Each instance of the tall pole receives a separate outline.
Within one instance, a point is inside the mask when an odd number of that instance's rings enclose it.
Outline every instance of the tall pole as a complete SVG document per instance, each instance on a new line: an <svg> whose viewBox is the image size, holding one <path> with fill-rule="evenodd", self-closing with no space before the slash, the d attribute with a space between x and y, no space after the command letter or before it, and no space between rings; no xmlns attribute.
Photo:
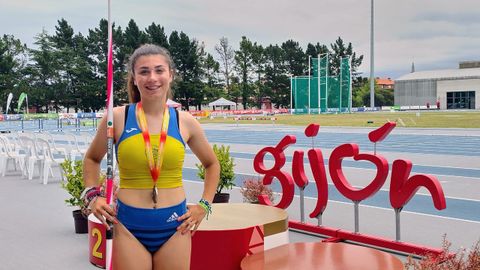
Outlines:
<svg viewBox="0 0 480 270"><path fill-rule="evenodd" d="M309 56L308 59L308 91L308 114L310 114L311 102L310 98L311 94L311 62L311 56Z"/></svg>
<svg viewBox="0 0 480 270"><path fill-rule="evenodd" d="M318 114L322 113L321 112L321 79L320 81L321 73L321 55L319 54L318 53L317 71L317 80L318 98Z"/></svg>
<svg viewBox="0 0 480 270"><path fill-rule="evenodd" d="M290 114L293 114L293 110L292 112L293 106L293 81L292 74L290 74Z"/></svg>
<svg viewBox="0 0 480 270"><path fill-rule="evenodd" d="M370 46L370 106L373 110L374 106L374 84L375 80L374 73L374 0L371 0L371 25Z"/></svg>
<svg viewBox="0 0 480 270"><path fill-rule="evenodd" d="M107 157L106 201L112 208L113 206L113 157L114 137L113 120L113 33L111 15L111 0L108 0L108 43L107 66L107 116ZM112 270L113 225L112 222L108 222L109 228L106 232L106 270Z"/></svg>
<svg viewBox="0 0 480 270"><path fill-rule="evenodd" d="M325 75L326 73L325 81L326 89L325 102L326 106L325 108L327 113L328 111L328 94L329 90L328 86L329 74L329 55L327 52L326 57L326 70Z"/></svg>
<svg viewBox="0 0 480 270"><path fill-rule="evenodd" d="M351 56L349 56L349 84L348 88L349 94L349 109L348 107L349 113L351 113L352 103L352 63L353 57Z"/></svg>
<svg viewBox="0 0 480 270"><path fill-rule="evenodd" d="M342 113L342 100L343 76L343 72L344 66L343 68L344 63L343 58L340 58L340 74L339 78L340 82L339 83L339 113Z"/></svg>

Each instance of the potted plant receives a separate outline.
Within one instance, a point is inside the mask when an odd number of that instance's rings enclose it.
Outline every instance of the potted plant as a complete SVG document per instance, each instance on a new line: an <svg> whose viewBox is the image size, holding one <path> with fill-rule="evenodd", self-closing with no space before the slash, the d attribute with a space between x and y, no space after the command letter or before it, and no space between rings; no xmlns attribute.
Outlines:
<svg viewBox="0 0 480 270"><path fill-rule="evenodd" d="M217 146L215 143L213 146L213 150L215 153L220 165L220 176L219 183L217 187L213 202L216 203L227 203L231 194L222 192L226 189L230 189L234 186L235 174L233 169L235 165L233 159L230 155L230 146L224 146L226 145ZM205 168L200 164L196 164L198 171L197 175L203 180L205 179Z"/></svg>
<svg viewBox="0 0 480 270"><path fill-rule="evenodd" d="M60 186L67 191L71 198L66 199L65 203L70 206L74 206L78 208L78 209L73 210L73 215L76 233L88 233L88 221L82 210L85 208L84 202L81 198L81 194L85 187L83 180L83 171L82 167L83 163L81 160L72 161L68 159L63 162L60 165L63 170L63 180Z"/></svg>
<svg viewBox="0 0 480 270"><path fill-rule="evenodd" d="M273 203L274 199L274 195L273 192L271 188L263 184L263 183L262 179L258 178L248 178L243 181L243 185L240 190L241 195L242 194L244 202L252 203L257 205L259 202L258 196L262 195L266 195Z"/></svg>

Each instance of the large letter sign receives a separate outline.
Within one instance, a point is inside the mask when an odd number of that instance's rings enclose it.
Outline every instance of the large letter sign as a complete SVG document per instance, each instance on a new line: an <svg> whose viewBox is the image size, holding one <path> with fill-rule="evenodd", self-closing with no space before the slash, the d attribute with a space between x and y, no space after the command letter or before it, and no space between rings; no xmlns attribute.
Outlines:
<svg viewBox="0 0 480 270"><path fill-rule="evenodd" d="M375 153L361 153L358 144L346 143L335 148L330 156L328 165L330 176L337 190L344 196L356 204L376 194L384 184L389 172L389 165L387 159ZM274 206L285 209L292 203L294 195L294 185L297 185L302 192L309 183L304 169L304 150L294 150L291 171L291 175L282 169L286 162L285 151L287 147L296 143L296 137L292 135L287 135L274 147L265 147L258 152L254 159L253 166L255 171L260 174L264 174L263 181L264 185L270 185L275 177L280 182L282 189L282 196L280 202ZM424 187L429 191L436 209L441 210L446 208L446 202L442 187L439 182L434 176L421 174L410 176L412 163L408 160L399 159L392 162L392 168L389 194L391 206L395 209L398 221L400 211L415 194L420 187ZM386 239L349 232L339 229L322 229L322 226L314 226L307 224L290 221L290 226L328 235L336 239L350 240L410 253L425 254L429 252L441 253L441 249L433 249L400 242L398 237L396 242ZM312 140L312 149L308 149L308 160L316 186L318 196L316 206L310 214L310 218L320 218L328 203L328 184L323 157L321 149L314 148ZM355 161L368 161L376 166L376 174L369 184L362 188L354 188L343 174L342 161L347 158L351 158ZM386 138L396 125L396 122L388 122L381 127L370 132L368 136L370 141L376 144ZM305 130L304 134L313 139L318 134L319 124L310 124ZM272 168L266 168L264 161L265 155L269 153L273 156L274 162ZM258 197L261 204L273 205L266 195L262 195ZM399 224L397 224L397 232L399 232Z"/></svg>
<svg viewBox="0 0 480 270"><path fill-rule="evenodd" d="M320 149L310 149L308 153L309 162L311 167L313 176L316 184L318 197L315 209L308 215L312 218L317 217L323 213L326 208L328 201L328 184L326 175L324 162L322 153Z"/></svg>
<svg viewBox="0 0 480 270"><path fill-rule="evenodd" d="M432 197L433 202L436 209L441 210L446 208L446 202L442 187L439 182L434 176L426 175L416 175L409 177L411 170L412 164L409 160L395 160L392 167L392 172L390 188L390 200L391 206L395 209L400 209L404 207L415 194L418 189L423 186L428 189Z"/></svg>
<svg viewBox="0 0 480 270"><path fill-rule="evenodd" d="M340 193L347 198L353 201L359 202L372 196L383 186L388 174L388 163L386 159L379 155L367 154L359 154L359 147L355 144L343 144L334 149L331 154L329 162L329 167L330 175L334 184ZM371 162L376 165L377 173L374 179L369 185L362 189L357 189L351 186L344 176L341 165L342 161L344 157L353 157L355 161L362 160L366 160Z"/></svg>
<svg viewBox="0 0 480 270"><path fill-rule="evenodd" d="M294 193L294 187L293 180L290 174L281 170L286 161L285 155L283 151L291 144L296 143L296 137L294 136L287 135L280 141L276 147L266 147L258 152L254 159L254 170L261 174L265 174L263 180L263 184L267 185L271 184L274 178L278 179L282 187L283 194L279 203L274 206L284 209L290 205L293 199ZM273 168L267 169L264 164L264 157L268 152L274 157L274 163ZM258 199L261 204L272 205L272 203L266 195L260 195Z"/></svg>

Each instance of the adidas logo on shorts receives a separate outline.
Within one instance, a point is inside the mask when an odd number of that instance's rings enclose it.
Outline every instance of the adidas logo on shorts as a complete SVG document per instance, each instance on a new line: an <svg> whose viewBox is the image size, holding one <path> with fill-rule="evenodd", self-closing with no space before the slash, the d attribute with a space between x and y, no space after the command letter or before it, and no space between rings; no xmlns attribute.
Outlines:
<svg viewBox="0 0 480 270"><path fill-rule="evenodd" d="M178 215L175 211L167 220L166 222L171 222L176 221L179 216Z"/></svg>

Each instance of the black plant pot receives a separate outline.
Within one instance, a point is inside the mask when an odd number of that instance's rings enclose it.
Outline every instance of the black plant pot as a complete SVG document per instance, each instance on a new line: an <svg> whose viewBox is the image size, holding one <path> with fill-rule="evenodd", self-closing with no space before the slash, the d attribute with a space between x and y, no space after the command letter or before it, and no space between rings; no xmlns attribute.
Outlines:
<svg viewBox="0 0 480 270"><path fill-rule="evenodd" d="M227 203L229 202L230 194L228 193L216 193L213 200L213 203Z"/></svg>
<svg viewBox="0 0 480 270"><path fill-rule="evenodd" d="M71 213L73 214L75 230L75 233L80 234L88 233L88 221L86 217L84 217L81 211L82 210L75 210Z"/></svg>

